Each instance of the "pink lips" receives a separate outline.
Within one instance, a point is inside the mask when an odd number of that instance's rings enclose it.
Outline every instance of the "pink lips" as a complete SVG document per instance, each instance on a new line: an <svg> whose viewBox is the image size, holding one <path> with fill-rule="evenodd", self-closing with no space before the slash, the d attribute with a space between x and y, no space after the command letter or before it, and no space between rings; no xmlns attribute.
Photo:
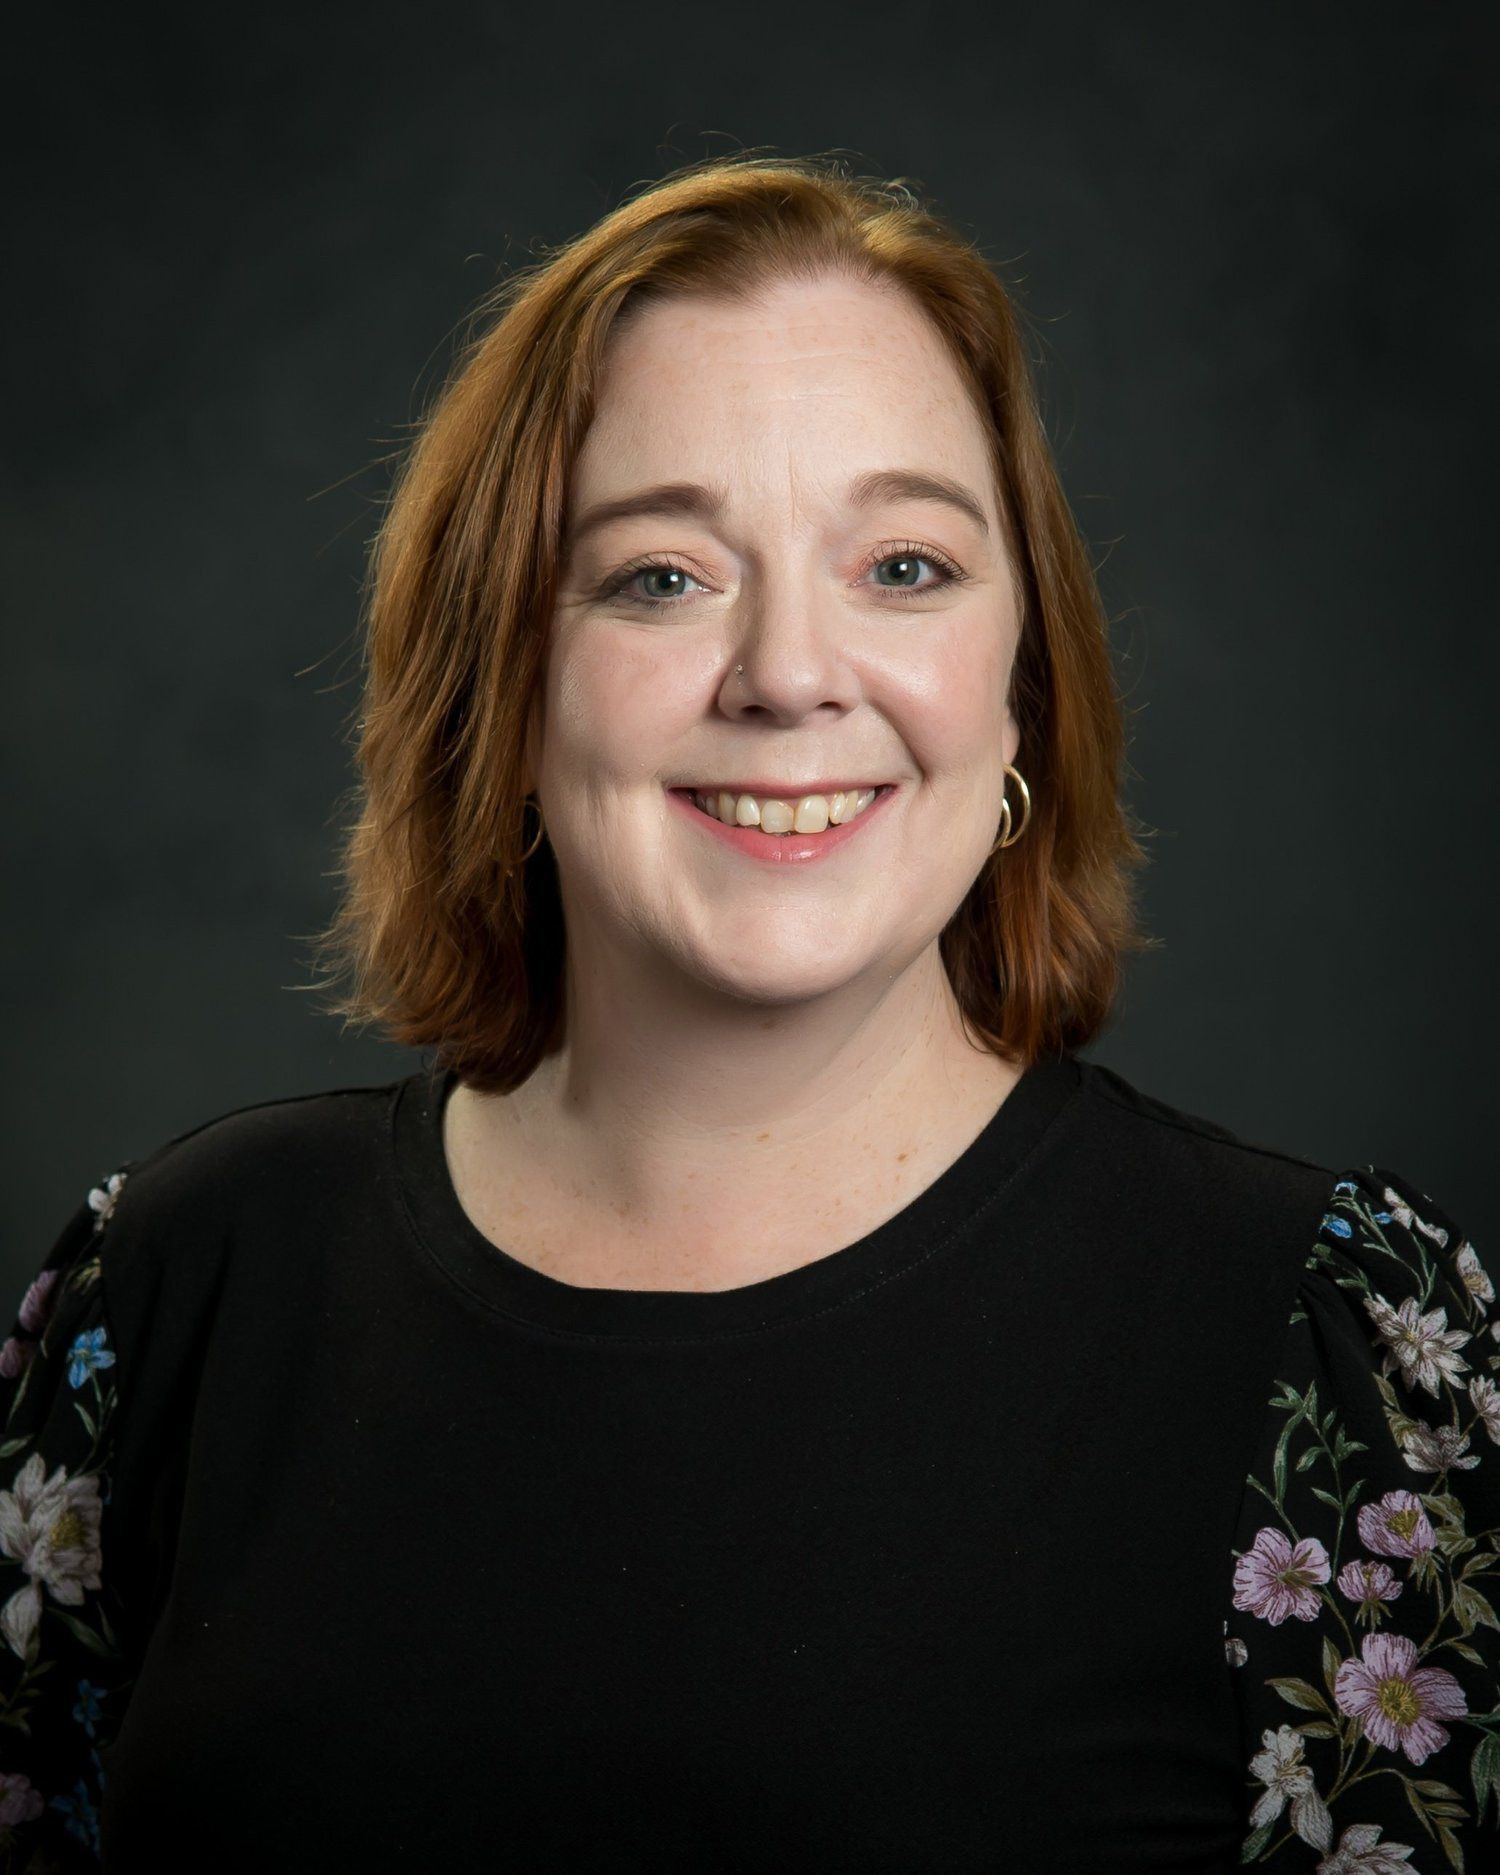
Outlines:
<svg viewBox="0 0 1500 1875"><path fill-rule="evenodd" d="M821 833L769 835L754 827L731 826L703 813L694 803L688 790L669 789L669 799L698 827L748 857L772 864L805 864L825 857L854 837L878 814L897 789L889 784L881 789L872 803L852 821L830 826Z"/></svg>

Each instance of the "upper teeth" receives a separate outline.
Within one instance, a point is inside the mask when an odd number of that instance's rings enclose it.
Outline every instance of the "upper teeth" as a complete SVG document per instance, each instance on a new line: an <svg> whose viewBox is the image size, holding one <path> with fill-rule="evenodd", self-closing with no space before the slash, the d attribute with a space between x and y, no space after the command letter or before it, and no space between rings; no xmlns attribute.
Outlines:
<svg viewBox="0 0 1500 1875"><path fill-rule="evenodd" d="M879 790L872 788L859 791L837 792L832 795L804 795L794 801L774 798L760 799L750 794L692 792L692 800L701 810L726 824L753 827L771 834L820 832L829 825L849 822L870 805Z"/></svg>

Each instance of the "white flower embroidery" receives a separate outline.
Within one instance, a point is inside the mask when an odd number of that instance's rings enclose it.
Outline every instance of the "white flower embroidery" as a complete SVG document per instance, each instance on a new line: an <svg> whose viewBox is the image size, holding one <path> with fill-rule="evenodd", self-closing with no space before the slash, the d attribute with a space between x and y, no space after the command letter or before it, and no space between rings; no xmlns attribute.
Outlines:
<svg viewBox="0 0 1500 1875"><path fill-rule="evenodd" d="M1393 1189L1387 1186L1383 1193L1384 1201L1397 1221L1404 1227L1416 1229L1434 1241L1441 1247L1446 1246L1449 1233L1443 1228L1429 1224L1416 1215L1410 1206L1405 1203Z"/></svg>
<svg viewBox="0 0 1500 1875"><path fill-rule="evenodd" d="M33 1450L9 1491L0 1492L0 1551L20 1564L31 1579L0 1608L0 1632L15 1653L25 1658L42 1613L42 1586L60 1603L75 1606L82 1603L85 1591L101 1588L100 1523L103 1509L96 1475L70 1477L61 1465L47 1478L42 1453Z"/></svg>
<svg viewBox="0 0 1500 1875"><path fill-rule="evenodd" d="M112 1214L119 1194L128 1175L122 1172L114 1172L102 1185L92 1188L88 1195L88 1203L96 1214L94 1226L95 1231L101 1230Z"/></svg>
<svg viewBox="0 0 1500 1875"><path fill-rule="evenodd" d="M1450 1425L1434 1427L1420 1421L1407 1431L1401 1441L1405 1462L1412 1470L1434 1472L1456 1469L1465 1470L1475 1467L1480 1462L1478 1455L1460 1456L1468 1450L1469 1438Z"/></svg>
<svg viewBox="0 0 1500 1875"><path fill-rule="evenodd" d="M1495 1291L1491 1280L1480 1261L1472 1245L1466 1241L1461 1246L1455 1258L1455 1266L1469 1294L1484 1303L1492 1303L1495 1299Z"/></svg>
<svg viewBox="0 0 1500 1875"><path fill-rule="evenodd" d="M1457 1384L1459 1373L1469 1366L1455 1351L1470 1340L1469 1332L1447 1328L1447 1316L1444 1307L1422 1314L1414 1297L1406 1296L1396 1310L1378 1293L1363 1302L1387 1348L1382 1372L1389 1374L1398 1365L1408 1387L1420 1386L1437 1398L1440 1377Z"/></svg>
<svg viewBox="0 0 1500 1875"><path fill-rule="evenodd" d="M1487 1377L1476 1377L1470 1381L1468 1390L1472 1405L1477 1410L1486 1431L1493 1442L1500 1444L1500 1393L1497 1389L1494 1381Z"/></svg>
<svg viewBox="0 0 1500 1875"><path fill-rule="evenodd" d="M1251 1811L1250 1822L1257 1829L1275 1821L1290 1799L1289 1819L1296 1835L1318 1849L1327 1849L1333 1828L1328 1808L1316 1790L1312 1770L1303 1760L1303 1739L1290 1725L1282 1724L1277 1731L1265 1730L1262 1735L1263 1750L1250 1760L1249 1771L1267 1787Z"/></svg>
<svg viewBox="0 0 1500 1875"><path fill-rule="evenodd" d="M1356 1824L1344 1829L1336 1852L1317 1863L1316 1875L1413 1875L1407 1859L1413 1854L1413 1846L1393 1841L1379 1844L1382 1825Z"/></svg>

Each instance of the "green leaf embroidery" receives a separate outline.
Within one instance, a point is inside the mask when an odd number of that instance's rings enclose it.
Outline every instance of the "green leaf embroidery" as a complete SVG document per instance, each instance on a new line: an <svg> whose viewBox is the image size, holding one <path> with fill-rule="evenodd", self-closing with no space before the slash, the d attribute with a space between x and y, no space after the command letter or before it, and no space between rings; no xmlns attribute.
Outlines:
<svg viewBox="0 0 1500 1875"><path fill-rule="evenodd" d="M1440 1821L1437 1825L1437 1833L1449 1862L1458 1875L1464 1875L1465 1864L1462 1848L1446 1822Z"/></svg>
<svg viewBox="0 0 1500 1875"><path fill-rule="evenodd" d="M115 1652L96 1632L79 1619L54 1605L51 1611L74 1635L77 1639L95 1653L105 1658L112 1658Z"/></svg>
<svg viewBox="0 0 1500 1875"><path fill-rule="evenodd" d="M1322 1664L1324 1679L1331 1699L1335 1698L1335 1685L1336 1677L1341 1661L1340 1655L1331 1638L1325 1634L1322 1641Z"/></svg>
<svg viewBox="0 0 1500 1875"><path fill-rule="evenodd" d="M1331 1714L1331 1710L1328 1704L1307 1681L1295 1676L1275 1676L1268 1679L1266 1683L1276 1688L1284 1700L1299 1709Z"/></svg>
<svg viewBox="0 0 1500 1875"><path fill-rule="evenodd" d="M1484 1822L1489 1796L1494 1795L1496 1803L1496 1821L1500 1824L1500 1736L1490 1734L1483 1737L1475 1749L1470 1766L1470 1775L1475 1798L1477 1820Z"/></svg>
<svg viewBox="0 0 1500 1875"><path fill-rule="evenodd" d="M1275 1826L1274 1821L1263 1825L1251 1833L1245 1840L1242 1846L1240 1859L1242 1864L1252 1863L1270 1839Z"/></svg>
<svg viewBox="0 0 1500 1875"><path fill-rule="evenodd" d="M1485 1596L1466 1582L1461 1581L1455 1585L1453 1596L1453 1609L1460 1622L1465 1636L1471 1634L1477 1625L1484 1625L1500 1631L1500 1622L1491 1604Z"/></svg>

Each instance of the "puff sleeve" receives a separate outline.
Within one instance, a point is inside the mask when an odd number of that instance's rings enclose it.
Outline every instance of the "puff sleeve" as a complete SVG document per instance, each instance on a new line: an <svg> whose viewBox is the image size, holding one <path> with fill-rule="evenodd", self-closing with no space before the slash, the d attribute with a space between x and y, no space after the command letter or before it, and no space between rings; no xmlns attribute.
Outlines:
<svg viewBox="0 0 1500 1875"><path fill-rule="evenodd" d="M112 1486L120 1376L101 1272L110 1216L129 1167L112 1174L81 1201L21 1299L0 1352L0 1869L8 1875L99 1869L99 1810L104 1782L102 1755L121 1715L131 1675L123 1648L117 1585L111 1571Z"/></svg>
<svg viewBox="0 0 1500 1875"><path fill-rule="evenodd" d="M1396 1173L1365 1165L1337 1178L1296 1289L1226 1575L1225 1646L1245 1767L1243 1864L1321 1875L1500 1868L1500 1388L1500 1323L1494 1286L1476 1247L1425 1193Z"/></svg>

